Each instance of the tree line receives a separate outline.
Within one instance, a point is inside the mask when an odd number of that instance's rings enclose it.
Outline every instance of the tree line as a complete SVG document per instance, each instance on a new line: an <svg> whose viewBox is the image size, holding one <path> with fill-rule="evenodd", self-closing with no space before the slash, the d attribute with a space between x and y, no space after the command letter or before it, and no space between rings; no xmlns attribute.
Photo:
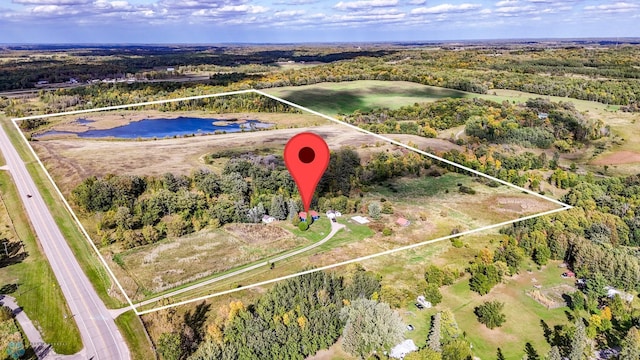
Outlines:
<svg viewBox="0 0 640 360"><path fill-rule="evenodd" d="M302 204L294 182L285 166L281 155L260 155L245 153L227 161L221 173L200 169L195 171L189 176L178 176L168 173L158 177L125 175L108 175L102 178L92 177L86 179L71 191L71 197L74 204L95 221L97 235L103 245L118 243L127 248L153 243L168 237L178 237L201 229L208 226L217 227L228 223L249 222L258 223L266 213L280 220L296 218ZM332 152L329 165L317 188L312 205L316 210L323 211L331 209L346 213L359 211L366 212L366 208L358 194L365 188L399 176L424 174L432 162L418 154L400 150L392 153L376 152L366 164L362 164L358 153L348 147Z"/></svg>

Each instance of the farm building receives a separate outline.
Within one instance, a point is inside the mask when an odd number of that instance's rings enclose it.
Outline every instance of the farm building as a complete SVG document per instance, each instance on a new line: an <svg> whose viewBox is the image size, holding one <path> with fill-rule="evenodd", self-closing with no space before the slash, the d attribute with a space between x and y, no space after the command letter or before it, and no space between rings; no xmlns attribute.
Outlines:
<svg viewBox="0 0 640 360"><path fill-rule="evenodd" d="M417 302L423 306L425 308L431 308L432 306L431 302L427 301L425 297L421 295L417 297Z"/></svg>
<svg viewBox="0 0 640 360"><path fill-rule="evenodd" d="M401 226L408 226L410 225L410 221L407 219L401 217L396 220L396 223Z"/></svg>
<svg viewBox="0 0 640 360"><path fill-rule="evenodd" d="M309 213L309 217L310 215L313 220L317 220L321 217L320 216L316 211L311 210Z"/></svg>
<svg viewBox="0 0 640 360"><path fill-rule="evenodd" d="M412 339L407 339L393 347L388 355L392 358L399 359L403 360L406 355L410 353L418 350L418 348L415 344Z"/></svg>
<svg viewBox="0 0 640 360"><path fill-rule="evenodd" d="M366 217L360 216L354 216L350 218L352 220L359 224L366 224L370 222Z"/></svg>
<svg viewBox="0 0 640 360"><path fill-rule="evenodd" d="M614 288L610 286L605 286L604 288L607 292L607 297L612 298L616 296L614 295L619 295L622 299L628 302L634 301L633 300L634 296L633 295L620 290Z"/></svg>
<svg viewBox="0 0 640 360"><path fill-rule="evenodd" d="M274 222L276 219L273 217L268 215L264 215L262 218L262 222L266 224L268 224Z"/></svg>
<svg viewBox="0 0 640 360"><path fill-rule="evenodd" d="M301 221L306 222L307 220L307 212L299 212L299 217Z"/></svg>
<svg viewBox="0 0 640 360"><path fill-rule="evenodd" d="M329 219L333 219L337 217L341 217L342 216L341 212L332 210L328 210L326 213L326 214Z"/></svg>

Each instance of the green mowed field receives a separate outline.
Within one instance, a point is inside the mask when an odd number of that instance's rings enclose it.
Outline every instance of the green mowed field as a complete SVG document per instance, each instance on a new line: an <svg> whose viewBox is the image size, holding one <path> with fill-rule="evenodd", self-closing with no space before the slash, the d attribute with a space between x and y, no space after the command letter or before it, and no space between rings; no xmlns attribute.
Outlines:
<svg viewBox="0 0 640 360"><path fill-rule="evenodd" d="M614 112L620 107L596 102L555 96L547 96L513 90L495 89L489 90L487 94L479 94L403 81L361 80L353 81L273 88L263 91L320 112L330 115L349 114L357 110L364 112L377 108L396 108L417 103L429 102L444 98L481 98L498 102L507 101L515 103L522 103L531 98L541 97L557 102L572 102L579 111L603 111Z"/></svg>
<svg viewBox="0 0 640 360"><path fill-rule="evenodd" d="M475 355L483 359L495 358L497 347L501 347L506 358L513 359L522 357L526 343L530 342L541 356L545 354L551 349L545 339L541 320L551 328L555 325L570 323L566 315L567 307L548 309L531 298L525 293L534 289L533 284L542 285L542 290L558 285L572 285L573 281L562 279L560 275L563 269L557 267L557 262L552 262L543 269L530 272L522 270L520 274L495 287L488 295L481 296L469 289L468 276L451 286L442 288L443 302L436 308L448 308L452 310L462 331L466 332L468 338L473 345ZM479 323L474 313L474 308L482 303L495 300L505 303L504 310L506 321L501 327L492 330Z"/></svg>
<svg viewBox="0 0 640 360"><path fill-rule="evenodd" d="M415 103L434 101L438 99L452 97L456 98L473 96L473 94L451 89L442 88L401 81L390 81L363 80L359 81L330 83L323 83L294 87L275 88L263 90L268 93L328 115L349 114L356 110L367 111L380 107L395 108Z"/></svg>

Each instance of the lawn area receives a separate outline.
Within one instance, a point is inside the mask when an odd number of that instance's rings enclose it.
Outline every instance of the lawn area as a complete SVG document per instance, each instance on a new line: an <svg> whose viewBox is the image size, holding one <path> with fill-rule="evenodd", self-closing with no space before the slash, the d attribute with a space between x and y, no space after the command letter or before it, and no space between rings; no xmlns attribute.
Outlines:
<svg viewBox="0 0 640 360"><path fill-rule="evenodd" d="M120 330L131 352L132 359L155 359L156 355L153 350L150 343L145 339L143 335L146 331L142 322L138 316L132 311L127 311L115 319L116 324Z"/></svg>
<svg viewBox="0 0 640 360"><path fill-rule="evenodd" d="M24 262L0 270L0 284L20 284L17 291L12 294L29 315L43 330L43 339L52 344L55 351L60 354L74 354L82 348L79 332L75 324L71 319L70 313L50 266L40 249L34 235L31 231L27 217L22 208L12 183L0 181L4 186L8 186L13 200L6 200L8 209L10 203L17 207L8 211L11 215L21 217L19 221L15 220L17 236L24 241L30 255ZM58 196L50 182L12 124L0 118L0 126L4 126L14 146L24 161L43 198L85 273L93 284L94 288L107 307L121 307L124 302L109 295L112 284L106 270ZM136 334L139 340L146 342L143 331ZM0 176L8 176L8 174L0 172Z"/></svg>
<svg viewBox="0 0 640 360"><path fill-rule="evenodd" d="M10 294L16 298L18 303L32 320L42 329L42 334L45 341L53 344L54 350L60 354L72 354L80 350L82 346L79 332L68 308L56 279L35 238L10 175L6 172L0 172L0 194L3 201L0 205L0 219L9 219L6 223L2 224L4 232L14 235L8 240L22 241L28 255L24 260L0 268L0 292Z"/></svg>
<svg viewBox="0 0 640 360"><path fill-rule="evenodd" d="M368 111L378 107L396 108L418 102L426 102L449 97L471 97L473 94L455 90L424 85L402 81L359 80L358 81L331 83L321 83L312 85L283 87L263 90L268 93L328 115L347 114L354 112L355 110Z"/></svg>
<svg viewBox="0 0 640 360"><path fill-rule="evenodd" d="M302 231L297 227L292 225L291 221L280 221L276 223L280 227L291 232L297 237L302 237L312 241L312 242L316 242L326 237L330 232L331 228L331 224L329 219L324 216L313 222L306 231Z"/></svg>
<svg viewBox="0 0 640 360"><path fill-rule="evenodd" d="M70 246L80 265L87 276L94 286L98 294L108 307L116 308L124 305L124 301L118 301L107 293L112 285L109 276L88 241L81 232L71 215L66 209L65 205L56 193L53 186L39 165L36 161L14 126L7 122L1 122L5 129L13 144L26 164L27 168L61 231Z"/></svg>
<svg viewBox="0 0 640 360"><path fill-rule="evenodd" d="M452 310L461 330L466 332L468 338L473 345L475 355L483 359L495 358L497 347L501 347L506 359L513 359L520 358L524 353L525 343L530 342L541 356L546 354L550 348L543 336L542 320L551 328L555 325L569 323L565 314L567 307L548 310L530 297L526 295L527 291L534 289L532 284L540 284L545 288L562 284L571 285L573 281L560 278L561 269L557 267L558 262L552 262L541 270L536 270L530 272L523 271L518 275L497 286L487 295L481 296L469 289L468 276L451 286L442 288L443 301L436 309L448 308ZM502 327L491 330L478 322L473 309L485 301L497 300L505 303L504 311L507 320Z"/></svg>

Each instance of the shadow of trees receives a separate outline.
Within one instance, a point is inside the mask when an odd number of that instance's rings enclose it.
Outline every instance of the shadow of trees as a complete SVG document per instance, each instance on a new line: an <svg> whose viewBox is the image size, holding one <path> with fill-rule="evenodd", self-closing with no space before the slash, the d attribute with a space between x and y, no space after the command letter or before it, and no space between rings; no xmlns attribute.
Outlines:
<svg viewBox="0 0 640 360"><path fill-rule="evenodd" d="M28 252L24 251L23 247L22 242L14 241L12 242L7 239L0 239L0 268L8 266L22 262L28 256Z"/></svg>

